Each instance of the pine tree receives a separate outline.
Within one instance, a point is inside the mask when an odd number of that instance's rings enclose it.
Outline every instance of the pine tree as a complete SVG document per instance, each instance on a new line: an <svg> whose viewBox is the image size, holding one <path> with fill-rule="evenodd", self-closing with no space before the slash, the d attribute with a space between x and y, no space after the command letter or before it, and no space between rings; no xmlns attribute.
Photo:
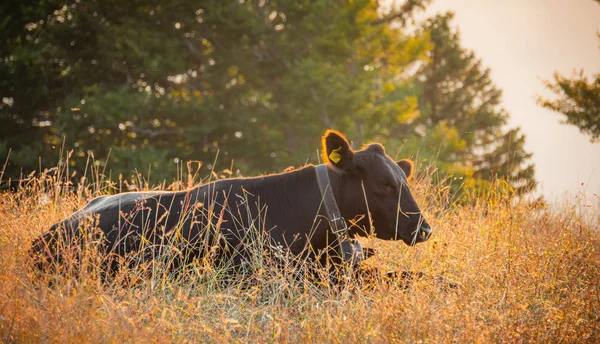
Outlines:
<svg viewBox="0 0 600 344"><path fill-rule="evenodd" d="M546 108L563 114L566 118L565 123L577 126L583 134L587 134L591 136L592 141L600 139L600 74L598 74L590 80L581 72L570 78L555 73L553 82L546 81L545 86L555 94L559 98L552 100L539 97L537 103Z"/></svg>
<svg viewBox="0 0 600 344"><path fill-rule="evenodd" d="M545 81L544 85L558 97L557 99L546 99L542 97L538 97L538 104L548 109L561 113L566 116L565 123L577 126L582 133L590 135L593 141L600 139L600 73L595 75L589 80L582 71L575 73L571 79L555 72L554 81ZM600 5L600 0L596 0Z"/></svg>
<svg viewBox="0 0 600 344"><path fill-rule="evenodd" d="M102 163L110 155L109 170L127 175L134 169L145 171L151 165L158 180L173 174L173 159L212 162L218 150L222 161L233 160L244 173L275 171L315 155L313 149L324 127L336 127L367 141L381 120L400 115L407 108L405 99L387 97L401 82L388 80L392 75L420 59L426 49L423 38L406 35L388 24L394 20L407 21L415 10L423 7L427 0L410 0L390 13L381 13L376 1L295 1L287 0L228 2L214 0L199 2L185 0L166 3L151 0L131 2L116 1L82 2L66 5L61 1L40 1L30 5L3 4L2 10L20 20L1 34L4 47L0 64L0 95L8 101L0 110L4 127L15 131L22 126L28 131L27 139L5 132L7 139L1 149L13 148L8 171L17 176L22 165L27 172L37 168L37 159L41 154L43 167L53 166L64 136L67 150L73 149L72 167L81 173L89 151ZM16 155L33 157L32 161L14 160ZM378 82L382 86L375 90L370 87Z"/></svg>
<svg viewBox="0 0 600 344"><path fill-rule="evenodd" d="M414 129L420 140L419 148L423 156L437 161L448 173L468 179L465 183L474 185L472 179L480 179L490 181L496 178L506 178L518 193L529 190L535 185L533 165L529 161L532 155L524 151L524 135L517 129L506 130L508 115L501 107L502 92L492 82L489 68L484 68L481 61L472 52L462 48L458 31L451 28L452 12L429 19L424 27L430 34L433 47L430 52L430 62L423 66L419 73L421 92L419 103L420 117L414 122Z"/></svg>
<svg viewBox="0 0 600 344"><path fill-rule="evenodd" d="M400 148L436 161L440 170L458 177L477 178L512 177L516 187L533 184L533 169L523 166L529 157L523 150L523 135L516 131L504 131L507 115L499 106L502 96L475 55L460 47L460 37L448 27L452 16L439 16L427 22L427 29L415 32L406 28L416 10L423 9L428 0L405 0L385 13L374 0L349 1L339 0L297 1L285 0L229 2L209 0L200 3L184 0L163 4L152 0L132 2L112 1L74 3L67 6L56 0L41 1L31 5L0 4L12 20L1 22L0 96L4 99L0 109L2 141L0 152L5 157L9 148L13 149L7 172L13 176L36 169L41 155L42 168L54 165L64 136L66 150L73 150L72 168L82 174L89 151L103 164L110 154L109 169L128 176L134 169L146 171L150 164L155 181L174 175L174 160L201 160L210 165L218 151L224 168L232 158L243 173L272 172L315 156L314 145L326 126L343 130L358 144L370 141L384 141L389 153L395 156Z"/></svg>

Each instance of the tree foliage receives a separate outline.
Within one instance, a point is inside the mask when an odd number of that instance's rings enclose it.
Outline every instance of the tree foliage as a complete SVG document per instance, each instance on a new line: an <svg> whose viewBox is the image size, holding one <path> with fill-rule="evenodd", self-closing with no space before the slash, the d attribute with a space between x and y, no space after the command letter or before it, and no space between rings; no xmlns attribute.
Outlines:
<svg viewBox="0 0 600 344"><path fill-rule="evenodd" d="M555 73L553 82L546 81L545 86L555 94L559 98L551 99L538 98L538 103L545 108L561 113L566 117L565 123L579 127L580 131L591 136L592 140L598 140L600 137L600 73L590 79L584 75L582 71L570 78Z"/></svg>
<svg viewBox="0 0 600 344"><path fill-rule="evenodd" d="M327 126L344 130L358 145L371 140L383 140L392 156L401 150L435 161L443 172L467 178L471 182L509 175L520 186L533 184L533 168L525 165L530 155L523 150L523 136L517 129L505 131L507 114L499 107L501 94L491 83L489 72L473 54L460 47L460 36L450 29L451 16L438 16L427 21L422 30L415 30L414 13L425 8L429 0L405 0L382 9L376 0L322 0L310 1L269 0L224 2L219 0L162 2L154 0L126 1L76 1L39 0L27 2L5 1L0 6L5 19L0 24L0 135L0 157L12 150L6 173L11 176L54 165L61 147L72 150L71 169L82 175L91 153L99 165L108 161L113 175L150 170L155 181L172 176L176 168L173 161L202 160L209 169L218 151L227 168L231 159L244 174L274 171L317 158L314 144Z"/></svg>
<svg viewBox="0 0 600 344"><path fill-rule="evenodd" d="M400 29L377 23L382 15L373 1L251 1L233 2L211 1L195 2L123 1L76 2L66 6L57 1L43 1L44 6L30 14L30 6L6 5L4 9L22 20L2 36L8 47L0 72L4 77L0 92L8 100L1 110L7 128L22 127L23 135L15 135L2 148L14 148L11 166L37 167L37 163L20 158L20 154L44 157L44 166L65 137L67 147L74 147L74 167L81 169L88 152L92 151L100 162L111 154L113 167L123 174L135 167L143 169L150 164L160 171L174 158L211 161L218 150L248 173L278 169L313 155L312 149L324 127L342 127L365 139L388 119L398 117L402 123L401 112L410 108L411 99L386 97L399 81L395 76L423 58L427 46L425 37L405 35ZM426 1L410 0L403 9L401 20L407 18ZM383 87L372 89L377 82Z"/></svg>
<svg viewBox="0 0 600 344"><path fill-rule="evenodd" d="M600 73L588 79L581 70L579 73L575 73L571 78L566 77L558 73L554 73L554 81L544 81L545 86L554 93L557 98L553 99L547 99L542 97L538 97L538 104L546 108L560 113L566 116L565 123L577 126L582 133L590 135L593 141L600 139ZM600 5L600 0L593 0L599 3Z"/></svg>
<svg viewBox="0 0 600 344"><path fill-rule="evenodd" d="M418 75L420 89L419 106L420 115L412 125L419 139L412 141L418 144L422 155L435 161L447 172L464 181L466 186L479 187L477 180L491 181L498 178L507 178L516 192L523 192L531 189L535 184L533 165L527 162L532 156L524 150L524 136L519 129L506 129L508 114L501 107L502 92L492 82L489 68L485 68L473 52L461 47L459 32L451 27L452 13L438 15L426 21L424 27L430 34L433 47L429 53L430 61L421 68Z"/></svg>

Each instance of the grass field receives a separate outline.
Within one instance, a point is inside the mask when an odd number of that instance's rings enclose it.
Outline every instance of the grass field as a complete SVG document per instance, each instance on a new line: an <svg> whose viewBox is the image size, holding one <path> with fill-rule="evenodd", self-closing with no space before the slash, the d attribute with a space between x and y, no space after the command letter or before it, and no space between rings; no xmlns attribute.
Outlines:
<svg viewBox="0 0 600 344"><path fill-rule="evenodd" d="M357 282L338 287L305 283L292 278L285 272L259 263L253 286L247 288L235 283L226 287L217 282L218 272L204 266L191 267L186 278L171 278L160 271L133 284L125 284L119 275L110 284L102 283L97 272L82 273L78 278L58 276L33 276L28 267L28 250L33 239L55 222L61 220L103 190L92 187L70 191L46 174L23 183L19 190L0 195L0 339L4 342L341 342L511 342L565 342L588 343L600 341L600 256L599 199L572 201L557 211L526 202L511 201L493 194L464 205L441 205L443 190L432 187L427 179L414 181L412 189L434 230L433 239L411 248L400 242L386 242L374 239L362 239L364 245L376 248L379 254L366 262L383 270L420 271L430 276L443 276L459 286L453 290L429 278L416 281L405 290L382 280L368 285Z"/></svg>

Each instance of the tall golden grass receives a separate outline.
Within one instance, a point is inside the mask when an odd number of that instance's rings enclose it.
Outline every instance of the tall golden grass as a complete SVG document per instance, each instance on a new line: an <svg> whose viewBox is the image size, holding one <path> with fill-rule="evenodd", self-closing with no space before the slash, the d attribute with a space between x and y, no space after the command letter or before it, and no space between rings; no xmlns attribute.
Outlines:
<svg viewBox="0 0 600 344"><path fill-rule="evenodd" d="M600 237L598 199L589 201L594 204L568 204L560 210L551 210L523 201L514 201L492 191L468 204L447 206L443 189L434 187L427 178L413 181L411 188L434 230L432 240L411 248L400 242L386 242L375 239L361 239L365 245L375 248L378 254L365 263L383 270L419 271L431 276L442 276L459 287L449 288L434 277L417 280L405 289L381 279L368 284L356 281L338 287L299 280L288 272L257 259L252 284L219 282L219 272L200 262L189 269L184 277L170 275L165 269L149 275L125 270L109 282L104 282L97 272L85 269L76 278L63 275L39 276L30 271L28 253L32 240L54 223L63 219L94 196L122 186L106 184L96 177L85 187L67 188L64 174L44 174L23 180L17 190L3 192L0 197L0 340L6 342L373 342L600 342ZM584 221L577 206L587 206L588 220ZM176 189L192 181L171 185Z"/></svg>

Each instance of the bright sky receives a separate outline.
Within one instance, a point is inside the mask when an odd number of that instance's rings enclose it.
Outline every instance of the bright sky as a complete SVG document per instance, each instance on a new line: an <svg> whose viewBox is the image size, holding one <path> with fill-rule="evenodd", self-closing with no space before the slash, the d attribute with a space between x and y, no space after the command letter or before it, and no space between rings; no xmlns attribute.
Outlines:
<svg viewBox="0 0 600 344"><path fill-rule="evenodd" d="M503 90L503 105L511 115L510 126L520 126L526 135L526 149L534 153L533 160L536 166L536 179L541 182L540 191L552 202L566 197L571 198L579 192L583 192L590 198L595 199L594 193L600 196L600 143L592 143L573 126L560 124L562 116L539 107L534 100L536 95L551 96L540 81L551 79L555 71L570 76L574 69L583 68L587 76L600 72L600 41L596 34L600 29L600 5L592 0L477 0L437 0L430 7L429 14L451 10L456 13L454 23L460 29L463 46L475 51L485 66L490 67L495 84Z"/></svg>

